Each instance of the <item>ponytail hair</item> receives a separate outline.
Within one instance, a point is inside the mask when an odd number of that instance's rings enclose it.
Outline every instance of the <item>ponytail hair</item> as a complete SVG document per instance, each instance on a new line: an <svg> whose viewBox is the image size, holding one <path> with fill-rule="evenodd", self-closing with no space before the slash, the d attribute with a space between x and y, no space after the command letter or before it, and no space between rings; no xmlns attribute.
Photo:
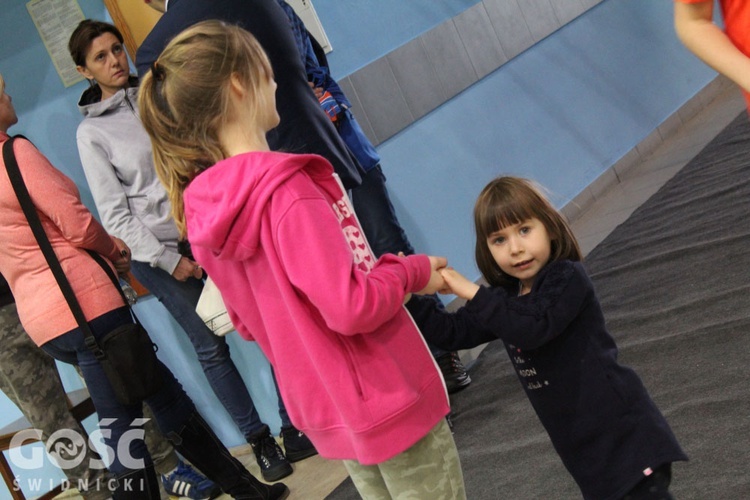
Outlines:
<svg viewBox="0 0 750 500"><path fill-rule="evenodd" d="M252 90L251 95L256 96L261 85L273 77L271 66L265 53L255 38L242 28L219 21L213 20L199 23L178 34L166 47L141 82L138 102L142 122L151 139L156 172L167 191L172 207L172 214L181 236L187 237L183 195L189 183L200 173L228 156L219 140L219 131L233 113L229 94L230 80L234 76Z"/></svg>

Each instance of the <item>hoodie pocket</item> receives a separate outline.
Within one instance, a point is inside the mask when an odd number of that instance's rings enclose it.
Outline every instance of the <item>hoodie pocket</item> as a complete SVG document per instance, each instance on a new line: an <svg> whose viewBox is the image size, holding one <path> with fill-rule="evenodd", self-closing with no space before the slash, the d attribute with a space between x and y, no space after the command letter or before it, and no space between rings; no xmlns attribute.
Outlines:
<svg viewBox="0 0 750 500"><path fill-rule="evenodd" d="M345 337L339 337L339 341L343 347L342 351L344 355L348 370L351 376L353 386L361 400L366 400L363 388L362 379L359 372L356 360L356 348L350 344L349 339Z"/></svg>

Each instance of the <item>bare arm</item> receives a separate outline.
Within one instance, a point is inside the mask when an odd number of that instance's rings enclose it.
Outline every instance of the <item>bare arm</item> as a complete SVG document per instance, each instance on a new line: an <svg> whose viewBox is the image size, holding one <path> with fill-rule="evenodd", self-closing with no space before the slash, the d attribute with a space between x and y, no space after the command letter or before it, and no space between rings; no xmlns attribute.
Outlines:
<svg viewBox="0 0 750 500"><path fill-rule="evenodd" d="M741 52L718 26L713 23L713 1L690 3L675 2L674 9L675 30L682 43L692 52L712 68L731 79L746 91L750 93L750 59Z"/></svg>
<svg viewBox="0 0 750 500"><path fill-rule="evenodd" d="M471 281L456 271L452 267L439 270L445 281L446 287L441 290L441 293L452 293L463 299L468 301L473 299L480 287L475 283Z"/></svg>

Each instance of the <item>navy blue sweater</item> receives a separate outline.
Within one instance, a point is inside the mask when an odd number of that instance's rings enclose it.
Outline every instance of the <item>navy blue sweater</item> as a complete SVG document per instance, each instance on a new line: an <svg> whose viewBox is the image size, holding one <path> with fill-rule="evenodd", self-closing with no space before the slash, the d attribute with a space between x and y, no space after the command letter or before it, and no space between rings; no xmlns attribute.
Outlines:
<svg viewBox="0 0 750 500"><path fill-rule="evenodd" d="M643 478L645 470L675 461L687 459L665 419L653 402L635 371L617 363L617 346L606 329L603 315L592 284L580 262L558 261L550 264L539 274L530 293L517 297L517 290L481 287L475 297L453 314L436 308L433 300L415 296L406 306L429 341L446 350L466 349L497 339L503 341L523 387L562 461L579 486L585 499L605 500L621 498Z"/></svg>

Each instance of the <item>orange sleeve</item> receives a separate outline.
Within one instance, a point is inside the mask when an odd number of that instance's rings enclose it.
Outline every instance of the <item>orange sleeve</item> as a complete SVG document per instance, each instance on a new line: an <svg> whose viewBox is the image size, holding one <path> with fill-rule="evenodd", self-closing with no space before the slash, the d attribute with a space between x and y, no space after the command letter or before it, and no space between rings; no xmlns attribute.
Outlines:
<svg viewBox="0 0 750 500"><path fill-rule="evenodd" d="M92 250L112 261L119 260L119 251L114 241L81 201L78 189L74 182L53 166L46 157L29 142L24 140L15 140L14 149L22 175L35 207L55 224L65 239L75 246Z"/></svg>

